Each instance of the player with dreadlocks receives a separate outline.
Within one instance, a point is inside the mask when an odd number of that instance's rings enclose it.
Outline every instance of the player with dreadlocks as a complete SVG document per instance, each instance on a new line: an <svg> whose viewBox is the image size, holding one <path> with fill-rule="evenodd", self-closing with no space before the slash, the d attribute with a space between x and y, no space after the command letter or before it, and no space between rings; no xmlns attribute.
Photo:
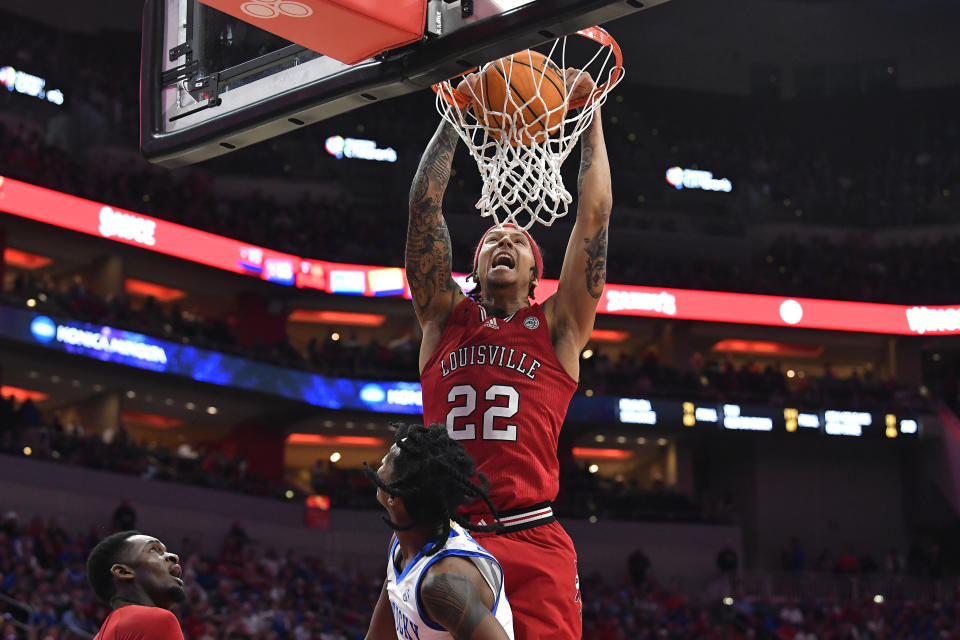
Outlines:
<svg viewBox="0 0 960 640"><path fill-rule="evenodd" d="M395 532L390 544L386 580L372 617L366 640L450 640L510 640L514 638L511 610L504 592L502 569L496 559L472 539L468 530L491 530L495 527L473 525L456 511L461 506L481 499L495 513L487 493L489 484L481 473L478 486L472 481L477 467L461 445L449 437L444 426L398 425L395 441L375 472L365 463L365 470L377 486L377 499L387 512L384 520Z"/></svg>

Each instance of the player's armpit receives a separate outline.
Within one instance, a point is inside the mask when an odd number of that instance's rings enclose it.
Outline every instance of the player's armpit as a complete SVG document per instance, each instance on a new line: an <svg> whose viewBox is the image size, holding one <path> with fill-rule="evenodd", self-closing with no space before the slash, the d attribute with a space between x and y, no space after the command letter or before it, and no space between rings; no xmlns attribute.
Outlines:
<svg viewBox="0 0 960 640"><path fill-rule="evenodd" d="M426 610L431 619L445 628L457 640L508 640L509 636L498 621L484 604L471 579L458 573L431 572L423 582L420 595Z"/></svg>
<svg viewBox="0 0 960 640"><path fill-rule="evenodd" d="M374 608L367 634L366 633L365 640L396 640L396 634L394 621L387 593L387 583L385 581L377 602Z"/></svg>
<svg viewBox="0 0 960 640"><path fill-rule="evenodd" d="M453 157L459 138L454 128L443 120L426 149L422 157L410 191L408 229L405 256L406 273L416 313L422 326L428 322L444 322L464 294L452 277L452 249L450 237L442 212L442 201L450 176Z"/></svg>

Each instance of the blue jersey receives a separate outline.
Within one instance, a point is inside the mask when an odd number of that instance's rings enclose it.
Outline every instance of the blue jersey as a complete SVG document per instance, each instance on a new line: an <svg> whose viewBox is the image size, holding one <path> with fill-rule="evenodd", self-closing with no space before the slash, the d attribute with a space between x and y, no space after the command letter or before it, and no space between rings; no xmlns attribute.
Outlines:
<svg viewBox="0 0 960 640"><path fill-rule="evenodd" d="M451 532L442 550L427 557L422 549L402 571L397 570L399 543L395 537L391 542L387 570L387 590L399 640L449 640L453 637L447 630L429 618L420 598L420 588L427 571L438 560L452 556L463 557L473 562L495 596L495 602L492 613L504 628L509 638L514 639L512 612L504 590L503 572L497 560L474 540L468 532L455 523L451 523ZM433 543L429 543L425 549L429 549Z"/></svg>

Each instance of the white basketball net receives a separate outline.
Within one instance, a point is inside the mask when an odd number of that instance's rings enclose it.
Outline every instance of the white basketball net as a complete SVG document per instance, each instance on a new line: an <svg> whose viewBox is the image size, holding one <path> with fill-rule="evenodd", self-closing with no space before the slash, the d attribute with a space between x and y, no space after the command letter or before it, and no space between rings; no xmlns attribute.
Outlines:
<svg viewBox="0 0 960 640"><path fill-rule="evenodd" d="M560 168L581 135L591 124L595 113L622 78L618 47L608 34L597 26L577 33L597 41L599 48L585 64L569 65L578 69L568 87L575 87L586 71L593 79L598 87L581 108L570 108L566 102L551 109L539 92L551 81L545 79L546 69L535 69L525 64L502 64L508 87L512 78L522 73L531 74L536 91L533 96L521 105L512 91L506 91L502 103L485 107L486 117L474 113L466 99L473 98L473 104L488 105L482 81L469 89L469 96L455 90L458 78L435 85L437 109L445 120L455 127L477 164L483 181L481 196L476 206L484 217L492 217L497 225L509 222L528 230L536 221L548 226L566 214L573 197L563 184ZM554 41L547 58L562 70L567 69L567 36ZM529 105L541 115L531 122L524 122L522 115ZM495 61L481 67L481 74L486 71ZM528 59L521 54L518 60Z"/></svg>

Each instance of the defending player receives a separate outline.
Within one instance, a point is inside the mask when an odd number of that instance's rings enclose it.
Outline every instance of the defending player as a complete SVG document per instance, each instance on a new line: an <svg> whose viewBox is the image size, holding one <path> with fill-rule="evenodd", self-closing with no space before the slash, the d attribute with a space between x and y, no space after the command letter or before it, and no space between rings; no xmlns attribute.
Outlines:
<svg viewBox="0 0 960 640"><path fill-rule="evenodd" d="M569 403L578 383L580 352L589 339L606 277L607 234L612 202L610 173L598 108L591 126L582 134L578 210L564 258L557 292L541 305L529 302L542 274L542 258L530 234L511 226L490 229L482 238L475 253L473 277L478 285L468 298L451 276L451 244L441 206L459 136L449 124L442 122L423 155L411 189L406 256L406 271L423 337L420 360L425 422L445 424L451 436L462 443L494 486L490 495L507 530L499 535L477 535L478 539L502 563L518 639L580 639L581 631L579 584L573 543L554 518L550 504L559 490L558 437ZM594 88L589 77L568 90L571 101ZM478 523L484 517L482 504L465 511Z"/></svg>
<svg viewBox="0 0 960 640"><path fill-rule="evenodd" d="M184 640L178 619L169 609L176 603L182 602L185 598L178 555L168 552L162 541L135 531L124 531L110 535L95 546L87 559L87 578L96 595L112 609L94 640Z"/></svg>
<svg viewBox="0 0 960 640"><path fill-rule="evenodd" d="M503 588L503 573L495 558L474 541L466 529L473 527L454 512L458 507L479 497L489 503L486 493L486 480L481 476L481 488L471 482L476 467L461 445L450 439L443 425L415 426L398 428L395 443L383 458L380 468L375 472L365 464L365 469L377 486L377 498L389 515L383 519L396 531L390 545L386 580L372 618L366 640L426 640L430 639L485 640L513 640L512 613Z"/></svg>

